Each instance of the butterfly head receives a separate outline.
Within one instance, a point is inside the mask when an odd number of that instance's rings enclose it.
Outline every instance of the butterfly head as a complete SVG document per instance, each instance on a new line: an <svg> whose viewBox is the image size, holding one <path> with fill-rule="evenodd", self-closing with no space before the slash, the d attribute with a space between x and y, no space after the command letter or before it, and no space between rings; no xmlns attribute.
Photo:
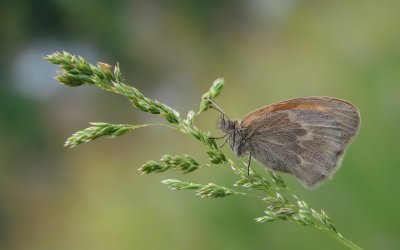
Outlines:
<svg viewBox="0 0 400 250"><path fill-rule="evenodd" d="M238 156L243 156L248 150L248 141L246 138L246 129L242 128L240 124L240 120L231 120L225 116L221 116L221 117L218 121L218 126L220 130L228 136L228 140L231 150Z"/></svg>
<svg viewBox="0 0 400 250"><path fill-rule="evenodd" d="M235 129L237 129L239 125L239 124L237 120L231 120L225 116L223 114L217 122L218 127L222 132L226 134L229 133Z"/></svg>

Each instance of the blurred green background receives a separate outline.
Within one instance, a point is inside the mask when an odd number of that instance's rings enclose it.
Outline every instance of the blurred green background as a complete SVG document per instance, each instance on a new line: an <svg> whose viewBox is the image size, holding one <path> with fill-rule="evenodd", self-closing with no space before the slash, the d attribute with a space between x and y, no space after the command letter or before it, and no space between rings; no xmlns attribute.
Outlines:
<svg viewBox="0 0 400 250"><path fill-rule="evenodd" d="M293 191L314 207L326 210L343 234L367 249L396 249L400 247L399 185L400 175L399 155L400 93L400 1L298 1L294 0L204 1L150 1L2 0L0 6L0 249L28 249L32 250L67 249L343 249L342 245L324 233L312 228L286 222L256 224L253 219L261 215L265 206L258 201L237 197L212 200L198 198L191 192L171 192L159 181L169 178L205 183L212 182L229 186L235 179L230 170L223 167L202 169L186 176L169 172L147 176L140 176L136 169L147 160L158 159L163 154L190 154L200 160L207 160L202 147L192 139L164 128L144 128L113 140L100 139L71 150L61 146L69 135L88 126L91 121L139 124L161 120L156 117L134 110L124 98L91 87L69 88L55 82L56 67L41 59L51 52L63 50L86 57L92 62L120 63L124 78L151 98L167 103L184 114L190 109L198 109L200 96L217 77L224 77L227 83L217 103L232 117L239 117L256 108L277 101L300 96L325 95L346 99L357 105L361 111L362 123L359 135L347 152L342 166L333 179L314 190L305 190L292 176L283 176ZM199 126L218 135L215 124L218 114L211 110L197 119Z"/></svg>

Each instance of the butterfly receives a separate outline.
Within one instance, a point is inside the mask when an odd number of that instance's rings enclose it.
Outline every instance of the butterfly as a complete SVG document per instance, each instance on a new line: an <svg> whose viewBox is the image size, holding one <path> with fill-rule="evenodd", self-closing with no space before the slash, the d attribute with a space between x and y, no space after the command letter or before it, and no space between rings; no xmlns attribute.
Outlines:
<svg viewBox="0 0 400 250"><path fill-rule="evenodd" d="M231 149L238 157L249 154L249 166L252 157L265 166L273 170L294 175L305 186L310 188L331 177L340 166L344 154L347 148L357 134L360 126L360 113L357 107L346 101L331 97L315 97L297 98L283 101L262 107L251 112L239 120L232 120L216 105L216 109L223 114L218 122L219 129L226 135Z"/></svg>

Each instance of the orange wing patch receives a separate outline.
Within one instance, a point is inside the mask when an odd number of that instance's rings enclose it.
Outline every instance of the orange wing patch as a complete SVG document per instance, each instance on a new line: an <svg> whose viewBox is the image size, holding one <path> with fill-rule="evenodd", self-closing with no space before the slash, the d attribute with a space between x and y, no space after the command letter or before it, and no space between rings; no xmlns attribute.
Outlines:
<svg viewBox="0 0 400 250"><path fill-rule="evenodd" d="M351 103L340 99L328 97L304 97L302 98L298 98L280 102L262 107L246 115L242 120L242 126L249 126L253 120L261 116L267 115L267 114L279 111L290 110L317 110L321 112L328 112L334 107L328 102L333 101L341 102L354 107Z"/></svg>

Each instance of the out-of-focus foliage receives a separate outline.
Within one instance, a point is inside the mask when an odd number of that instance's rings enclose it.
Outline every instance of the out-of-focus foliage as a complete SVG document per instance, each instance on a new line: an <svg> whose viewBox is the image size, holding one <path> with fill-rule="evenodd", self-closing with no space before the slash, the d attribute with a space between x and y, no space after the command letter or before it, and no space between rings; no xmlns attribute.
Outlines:
<svg viewBox="0 0 400 250"><path fill-rule="evenodd" d="M113 95L98 91L61 87L52 78L56 69L41 58L51 52L64 50L83 55L92 61L119 62L126 81L141 89L146 95L175 107L184 115L190 107L198 107L198 96L205 92L214 78L224 77L226 84L217 104L231 117L240 117L253 109L272 102L304 95L330 95L348 100L360 107L362 122L360 133L348 151L341 168L332 180L313 191L306 190L288 175L283 177L293 190L315 207L333 212L331 216L340 230L360 245L370 249L394 249L400 245L397 213L400 172L397 156L399 147L398 128L400 121L400 35L398 31L400 2L392 1L328 1L166 1L49 1L5 0L0 3L0 225L0 249L294 249L339 249L339 243L320 232L285 223L258 224L252 221L262 208L261 204L232 196L218 201L198 199L191 194L169 192L159 181L167 178L180 179L182 173L141 176L136 170L149 159L158 159L162 154L179 155L187 153L200 159L208 156L196 155L199 147L186 137L162 128L142 128L114 141L99 139L76 150L62 147L64 141L73 132L86 127L88 121L106 121L118 124L138 124L157 121L130 108L128 103ZM227 184L232 182L226 169L201 168L190 175L194 184L209 182ZM220 115L210 110L196 119L202 128L216 133L215 120Z"/></svg>

